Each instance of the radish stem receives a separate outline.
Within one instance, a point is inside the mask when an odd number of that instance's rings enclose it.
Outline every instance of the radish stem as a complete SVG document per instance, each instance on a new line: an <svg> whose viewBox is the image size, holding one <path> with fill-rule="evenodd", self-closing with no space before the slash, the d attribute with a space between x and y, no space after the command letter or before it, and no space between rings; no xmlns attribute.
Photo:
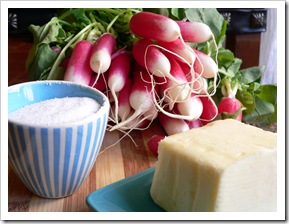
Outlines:
<svg viewBox="0 0 289 224"><path fill-rule="evenodd" d="M60 64L62 60L63 60L65 56L65 52L72 44L76 40L84 33L89 29L97 24L95 23L93 23L88 25L84 28L71 39L65 46L61 51L59 54L52 67L47 78L47 80L53 79L52 78L53 74L54 74L56 69Z"/></svg>

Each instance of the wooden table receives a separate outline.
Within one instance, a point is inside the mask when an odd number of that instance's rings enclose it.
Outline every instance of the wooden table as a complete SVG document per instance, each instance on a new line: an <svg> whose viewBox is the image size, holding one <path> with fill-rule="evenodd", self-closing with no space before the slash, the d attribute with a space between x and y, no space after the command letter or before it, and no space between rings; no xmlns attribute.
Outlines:
<svg viewBox="0 0 289 224"><path fill-rule="evenodd" d="M155 165L157 157L151 153L147 147L146 142L150 137L156 134L163 134L164 132L157 123L152 123L153 128L142 131L134 131L129 134L134 140L137 145L137 147L128 136L119 141L123 134L117 131L111 132L107 132L105 136L101 151L90 174L83 184L76 193L68 197L60 199L45 199L31 193L24 185L16 175L10 166L8 168L8 212L87 212L91 211L85 201L88 194L100 188L145 170ZM8 85L14 84L27 81L27 75L25 75L25 61L32 43L30 38L23 38L9 37L8 58L8 71L9 69Z"/></svg>

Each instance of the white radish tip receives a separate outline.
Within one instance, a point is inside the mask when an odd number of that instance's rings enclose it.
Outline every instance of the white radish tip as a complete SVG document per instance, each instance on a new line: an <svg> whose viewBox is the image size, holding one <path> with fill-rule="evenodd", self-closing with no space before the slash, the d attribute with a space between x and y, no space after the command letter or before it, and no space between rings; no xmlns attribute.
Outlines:
<svg viewBox="0 0 289 224"><path fill-rule="evenodd" d="M92 55L90 60L90 64L91 68L94 72L98 73L98 74L106 72L109 68L111 63L111 54L110 56L109 52L102 50L104 51L98 51L93 54Z"/></svg>

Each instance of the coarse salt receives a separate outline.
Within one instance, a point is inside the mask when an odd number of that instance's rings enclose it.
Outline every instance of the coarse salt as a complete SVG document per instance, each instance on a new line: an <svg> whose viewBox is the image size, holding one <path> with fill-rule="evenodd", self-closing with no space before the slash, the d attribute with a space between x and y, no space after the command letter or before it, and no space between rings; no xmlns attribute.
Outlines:
<svg viewBox="0 0 289 224"><path fill-rule="evenodd" d="M47 125L64 124L78 122L84 120L99 110L100 104L95 100L91 98L87 97L66 97L62 98L55 98L28 105L17 110L9 114L9 120L17 122L33 124L42 125Z"/></svg>

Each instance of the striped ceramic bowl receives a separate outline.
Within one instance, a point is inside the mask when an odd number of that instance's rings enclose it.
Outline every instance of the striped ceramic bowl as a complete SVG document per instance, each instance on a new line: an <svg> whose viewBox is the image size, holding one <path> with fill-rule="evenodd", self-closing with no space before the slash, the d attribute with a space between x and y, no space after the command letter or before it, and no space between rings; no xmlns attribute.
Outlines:
<svg viewBox="0 0 289 224"><path fill-rule="evenodd" d="M90 87L64 81L34 81L8 87L8 114L26 105L53 98L68 97L89 97L94 99L102 106L98 111L83 122L68 124L43 126L11 121L8 116L8 144L9 148L8 152L9 162L16 173L31 192L42 197L51 198L56 198L65 197L74 193L82 184L89 174L94 164L101 147L107 124L109 109L109 102L106 96L97 90Z"/></svg>

